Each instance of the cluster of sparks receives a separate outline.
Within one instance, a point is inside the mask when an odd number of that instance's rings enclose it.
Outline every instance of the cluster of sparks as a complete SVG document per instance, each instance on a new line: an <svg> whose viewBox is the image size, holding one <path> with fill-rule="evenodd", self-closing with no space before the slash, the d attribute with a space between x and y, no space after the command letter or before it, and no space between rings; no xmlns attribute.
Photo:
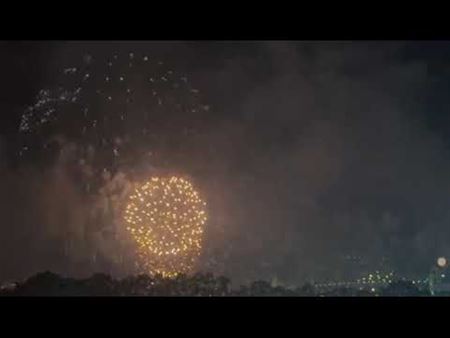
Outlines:
<svg viewBox="0 0 450 338"><path fill-rule="evenodd" d="M154 275L159 274L165 277L173 277L181 273L189 273L195 265L196 260L200 254L202 246L203 229L207 218L205 208L206 204L201 198L190 182L185 179L178 177L162 178L154 177L135 189L129 197L124 216L126 228L137 245L140 268L147 273Z"/></svg>
<svg viewBox="0 0 450 338"><path fill-rule="evenodd" d="M114 169L122 163L134 163L138 161L153 160L166 139L180 139L181 144L188 144L198 127L194 121L200 121L208 114L209 106L201 103L199 90L193 87L185 74L181 74L149 55L135 52L125 53L115 53L105 58L85 57L84 62L64 69L58 76L56 85L40 90L34 103L25 109L21 117L19 128L21 139L21 145L18 155L24 158L40 152L46 152L51 148L54 134L61 135L66 139L77 144L80 157L86 158L90 150L95 151L96 156L95 163L99 170Z"/></svg>

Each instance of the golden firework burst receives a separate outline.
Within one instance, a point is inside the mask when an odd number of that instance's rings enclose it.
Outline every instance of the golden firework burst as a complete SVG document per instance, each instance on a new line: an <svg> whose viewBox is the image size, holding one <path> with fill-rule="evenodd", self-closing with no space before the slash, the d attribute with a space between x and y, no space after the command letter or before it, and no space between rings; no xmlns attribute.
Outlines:
<svg viewBox="0 0 450 338"><path fill-rule="evenodd" d="M202 248L203 229L207 219L205 207L206 203L200 198L199 194L188 180L175 176L167 178L163 177L154 177L135 189L128 198L124 216L126 228L137 245L138 263L141 269L150 274L160 274L166 277L173 277L180 273L189 273L193 268Z"/></svg>

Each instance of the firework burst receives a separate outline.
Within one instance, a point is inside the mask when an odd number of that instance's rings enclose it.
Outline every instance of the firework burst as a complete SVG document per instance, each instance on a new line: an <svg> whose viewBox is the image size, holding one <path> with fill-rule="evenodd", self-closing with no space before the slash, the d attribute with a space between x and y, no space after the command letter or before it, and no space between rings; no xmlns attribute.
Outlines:
<svg viewBox="0 0 450 338"><path fill-rule="evenodd" d="M153 275L160 274L166 277L173 277L180 273L189 273L193 268L201 252L202 246L203 229L207 219L205 208L206 204L188 180L179 177L161 178L155 177L134 189L128 199L124 214L126 229L137 245L138 266L143 271Z"/></svg>

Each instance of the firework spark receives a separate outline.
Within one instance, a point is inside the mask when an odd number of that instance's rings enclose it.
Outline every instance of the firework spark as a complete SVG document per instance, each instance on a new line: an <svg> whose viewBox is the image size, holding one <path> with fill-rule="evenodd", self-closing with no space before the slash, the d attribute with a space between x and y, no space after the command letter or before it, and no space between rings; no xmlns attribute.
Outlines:
<svg viewBox="0 0 450 338"><path fill-rule="evenodd" d="M173 277L180 273L189 273L193 268L202 248L203 229L207 219L205 207L206 203L200 198L198 193L188 180L178 177L162 178L154 177L135 189L129 197L124 214L125 227L137 245L138 263L141 269L150 274L160 274L166 277Z"/></svg>
<svg viewBox="0 0 450 338"><path fill-rule="evenodd" d="M72 65L60 72L56 79L56 85L46 87L39 91L34 103L24 110L20 120L19 133L20 149L18 153L21 159L33 161L37 158L52 160L56 150L69 143L75 146L72 157L90 166L94 173L88 183L102 184L98 180L105 169L112 173L125 168L135 168L148 163L159 166L168 161L166 154L170 153L172 162L178 158L183 159L189 155L200 131L209 114L209 106L202 103L201 94L191 84L186 76L145 54L131 52L126 54L116 54L106 57L86 57L83 62Z"/></svg>

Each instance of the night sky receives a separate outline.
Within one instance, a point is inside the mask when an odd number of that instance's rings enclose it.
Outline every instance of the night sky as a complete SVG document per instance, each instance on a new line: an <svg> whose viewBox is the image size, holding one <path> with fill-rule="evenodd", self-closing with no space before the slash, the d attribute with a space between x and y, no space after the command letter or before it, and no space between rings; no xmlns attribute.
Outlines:
<svg viewBox="0 0 450 338"><path fill-rule="evenodd" d="M236 281L278 278L286 283L299 284L307 280L348 279L375 269L393 270L403 275L417 277L427 273L437 257L450 255L450 214L448 206L450 199L450 100L450 44L446 42L220 42L10 42L0 42L0 120L0 185L0 279L24 278L39 271L50 270L68 275L85 275L97 271L119 274L129 270L115 261L117 246L112 238L115 230L111 220L92 221L92 207L102 201L119 179L145 176L158 171L182 173L190 176L209 202L209 217L199 269L225 275ZM82 104L90 103L90 112L82 117L82 111L63 104L54 126L40 128L31 136L24 136L19 129L26 108L37 104L39 92L45 88L68 87L70 82L61 74L72 67L78 68L71 83L82 82L86 71L95 82L83 88ZM162 72L159 67L172 77L155 84L158 94L146 92L152 72ZM109 72L118 79L124 70L118 66L119 60L127 67L126 80L109 85ZM87 148L92 149L92 159L81 168L79 154L85 154ZM124 119L118 109L123 100L132 107ZM95 129L82 130L95 119ZM155 68L143 63L145 57L149 58ZM126 139L123 149L115 145Z"/></svg>

